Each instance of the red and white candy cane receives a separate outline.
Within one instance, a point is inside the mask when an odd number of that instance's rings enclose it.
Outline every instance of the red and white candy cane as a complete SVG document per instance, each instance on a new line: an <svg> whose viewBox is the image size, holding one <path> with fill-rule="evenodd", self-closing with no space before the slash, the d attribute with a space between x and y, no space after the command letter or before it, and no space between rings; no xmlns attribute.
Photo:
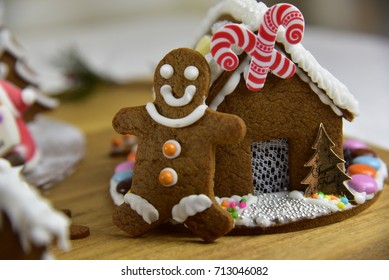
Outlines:
<svg viewBox="0 0 389 280"><path fill-rule="evenodd" d="M242 25L236 24L227 24L214 34L211 41L211 53L215 60L221 67L227 71L231 71L237 68L239 63L238 57L231 49L231 45L236 45L242 49L251 56L251 61L246 83L247 87L253 91L258 91L263 88L269 69L276 75L282 78L289 78L294 75L296 68L292 61L276 50L275 51L274 47L279 26L283 25L286 29L286 41L290 44L296 44L302 41L304 29L304 19L300 11L295 7L289 4L276 4L267 10L264 16L263 22L260 24L257 35Z"/></svg>

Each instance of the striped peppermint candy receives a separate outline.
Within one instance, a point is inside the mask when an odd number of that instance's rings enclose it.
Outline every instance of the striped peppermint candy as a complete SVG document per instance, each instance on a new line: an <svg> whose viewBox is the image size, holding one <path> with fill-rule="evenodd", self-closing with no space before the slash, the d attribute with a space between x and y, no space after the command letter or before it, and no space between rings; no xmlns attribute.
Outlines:
<svg viewBox="0 0 389 280"><path fill-rule="evenodd" d="M258 91L263 88L269 69L276 75L282 78L289 78L294 75L296 68L292 61L276 50L275 51L274 47L279 26L283 25L286 29L286 41L290 44L296 44L302 41L304 30L304 19L300 11L295 7L289 4L277 4L268 9L264 15L263 22L259 25L258 36L241 24L227 24L215 33L211 41L211 53L215 60L221 67L227 71L231 71L237 68L239 64L239 60L236 54L232 51L231 46L236 45L245 51L251 58L250 66L247 77L246 84L249 89L253 91Z"/></svg>

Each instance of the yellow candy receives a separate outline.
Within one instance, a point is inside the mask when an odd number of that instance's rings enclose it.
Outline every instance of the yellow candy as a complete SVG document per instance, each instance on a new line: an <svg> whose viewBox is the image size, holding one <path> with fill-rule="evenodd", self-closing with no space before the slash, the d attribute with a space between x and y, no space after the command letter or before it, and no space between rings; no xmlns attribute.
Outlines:
<svg viewBox="0 0 389 280"><path fill-rule="evenodd" d="M195 48L195 50L199 52L203 55L210 53L210 47L211 37L207 35L205 35L199 40Z"/></svg>
<svg viewBox="0 0 389 280"><path fill-rule="evenodd" d="M345 204L343 202L339 202L337 205L338 208L342 210L345 208Z"/></svg>

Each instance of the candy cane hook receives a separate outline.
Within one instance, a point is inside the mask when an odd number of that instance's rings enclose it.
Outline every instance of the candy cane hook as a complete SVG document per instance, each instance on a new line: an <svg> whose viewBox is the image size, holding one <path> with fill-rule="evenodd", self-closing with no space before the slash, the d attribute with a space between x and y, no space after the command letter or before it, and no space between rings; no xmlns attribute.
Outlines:
<svg viewBox="0 0 389 280"><path fill-rule="evenodd" d="M236 45L242 49L251 56L251 61L246 83L247 87L253 91L260 91L263 87L269 70L273 71L274 74L282 78L289 78L293 76L296 70L295 64L274 48L278 29L282 24L286 29L285 35L287 43L294 44L301 42L304 31L304 19L300 11L295 7L289 4L277 4L268 9L264 15L263 22L260 24L257 35L242 25L236 24L227 24L214 34L211 41L211 53L215 60L221 67L227 71L231 71L237 68L239 61L238 57L231 49L231 45Z"/></svg>

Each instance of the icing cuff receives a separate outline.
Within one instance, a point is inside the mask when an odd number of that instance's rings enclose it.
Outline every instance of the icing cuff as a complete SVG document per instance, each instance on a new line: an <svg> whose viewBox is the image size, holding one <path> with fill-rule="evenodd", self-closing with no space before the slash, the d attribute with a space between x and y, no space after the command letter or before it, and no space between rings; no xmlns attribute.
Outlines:
<svg viewBox="0 0 389 280"><path fill-rule="evenodd" d="M174 206L172 210L172 218L176 221L180 223L183 223L189 216L193 216L197 214L202 212L211 207L212 203L212 202L209 197L203 194L199 194L201 195L192 195L182 198L179 203Z"/></svg>
<svg viewBox="0 0 389 280"><path fill-rule="evenodd" d="M146 223L150 224L158 220L159 218L159 213L157 209L151 204L146 200L140 196L136 195L132 193L128 193L124 196L124 200L128 205L129 203L130 207L140 215Z"/></svg>

